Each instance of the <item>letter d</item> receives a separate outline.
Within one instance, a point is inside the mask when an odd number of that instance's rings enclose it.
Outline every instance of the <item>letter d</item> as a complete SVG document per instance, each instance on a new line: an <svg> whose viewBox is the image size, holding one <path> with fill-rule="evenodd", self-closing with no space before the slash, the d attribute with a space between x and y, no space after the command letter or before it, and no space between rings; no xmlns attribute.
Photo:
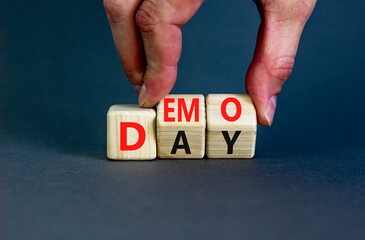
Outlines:
<svg viewBox="0 0 365 240"><path fill-rule="evenodd" d="M142 147L145 141L146 136L145 131L145 130L142 125L139 124L134 122L120 122L120 150L123 151L133 151L138 149ZM136 143L132 145L128 145L127 142L127 128L133 128L137 130L138 134L138 139Z"/></svg>

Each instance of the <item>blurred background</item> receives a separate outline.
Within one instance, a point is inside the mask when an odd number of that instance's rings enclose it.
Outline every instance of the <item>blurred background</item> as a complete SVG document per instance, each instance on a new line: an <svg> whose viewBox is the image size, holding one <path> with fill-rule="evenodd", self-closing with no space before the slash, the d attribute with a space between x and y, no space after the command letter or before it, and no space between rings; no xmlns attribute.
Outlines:
<svg viewBox="0 0 365 240"><path fill-rule="evenodd" d="M0 0L0 239L65 239L136 238L144 236L151 238L196 239L235 238L245 236L249 238L342 239L363 239L365 218L365 142L363 136L365 132L365 84L363 72L365 65L364 0L340 1L320 0L304 31L297 56L295 69L278 99L278 106L273 126L269 128L258 127L256 154L254 160L158 160L150 162L114 162L106 160L106 112L112 104L137 103L137 95L124 76L101 0L51 1ZM194 18L183 27L183 49L179 67L177 82L172 92L176 94L203 93L245 93L244 84L245 74L252 58L260 18L252 0L207 0Z"/></svg>

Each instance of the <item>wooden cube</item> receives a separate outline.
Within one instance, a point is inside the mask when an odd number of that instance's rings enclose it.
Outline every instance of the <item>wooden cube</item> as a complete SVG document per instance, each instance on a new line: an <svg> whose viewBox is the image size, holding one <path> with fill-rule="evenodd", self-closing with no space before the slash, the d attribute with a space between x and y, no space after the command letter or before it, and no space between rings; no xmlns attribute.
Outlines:
<svg viewBox="0 0 365 240"><path fill-rule="evenodd" d="M107 114L107 155L109 159L118 160L150 160L156 158L156 144L155 129L156 111L153 109L147 109L141 108L137 105L112 105Z"/></svg>
<svg viewBox="0 0 365 240"><path fill-rule="evenodd" d="M209 94L206 99L207 115L207 148L206 152L208 158L250 158L254 157L256 138L257 123L255 107L252 100L248 94Z"/></svg>
<svg viewBox="0 0 365 240"><path fill-rule="evenodd" d="M157 149L158 157L163 158L203 158L205 151L205 137L206 127L205 104L203 95L167 95L157 106Z"/></svg>

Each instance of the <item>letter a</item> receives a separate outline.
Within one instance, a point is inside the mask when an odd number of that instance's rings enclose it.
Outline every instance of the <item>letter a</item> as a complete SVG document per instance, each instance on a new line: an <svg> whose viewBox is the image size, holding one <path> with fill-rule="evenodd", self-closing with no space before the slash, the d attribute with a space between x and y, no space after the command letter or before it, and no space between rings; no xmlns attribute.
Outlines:
<svg viewBox="0 0 365 240"><path fill-rule="evenodd" d="M186 131L178 131L177 137L176 138L172 149L171 154L176 154L178 148L179 149L185 149L185 153L187 154L191 154L191 152L187 139L185 132ZM182 139L183 143L182 145L179 145L180 139Z"/></svg>

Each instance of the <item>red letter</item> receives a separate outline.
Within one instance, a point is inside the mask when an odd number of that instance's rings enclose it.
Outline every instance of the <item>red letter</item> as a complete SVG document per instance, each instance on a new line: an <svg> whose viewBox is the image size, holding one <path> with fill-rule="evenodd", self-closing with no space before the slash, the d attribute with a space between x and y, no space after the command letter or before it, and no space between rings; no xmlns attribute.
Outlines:
<svg viewBox="0 0 365 240"><path fill-rule="evenodd" d="M192 117L192 114L195 107L195 122L199 122L199 100L198 98L194 98L192 101L190 108L190 111L188 112L185 100L184 98L179 98L178 101L178 122L182 122L182 109L184 112L184 114L187 122L190 122Z"/></svg>
<svg viewBox="0 0 365 240"><path fill-rule="evenodd" d="M167 122L174 122L175 120L175 118L174 117L170 117L168 116L169 112L174 112L174 108L169 108L168 105L170 103L174 103L175 101L175 99L173 98L165 98L164 101L164 121Z"/></svg>
<svg viewBox="0 0 365 240"><path fill-rule="evenodd" d="M238 120L241 115L242 111L241 105L239 101L235 98L231 97L224 100L221 106L221 112L224 119L231 122ZM226 109L227 105L229 102L233 102L236 106L236 108L237 110L235 115L231 117L227 115Z"/></svg>
<svg viewBox="0 0 365 240"><path fill-rule="evenodd" d="M120 122L120 150L123 151L133 151L138 149L143 146L146 136L145 131L142 125L139 124L134 122ZM127 128L133 128L137 130L138 134L139 135L138 140L135 144L131 145L127 145Z"/></svg>

